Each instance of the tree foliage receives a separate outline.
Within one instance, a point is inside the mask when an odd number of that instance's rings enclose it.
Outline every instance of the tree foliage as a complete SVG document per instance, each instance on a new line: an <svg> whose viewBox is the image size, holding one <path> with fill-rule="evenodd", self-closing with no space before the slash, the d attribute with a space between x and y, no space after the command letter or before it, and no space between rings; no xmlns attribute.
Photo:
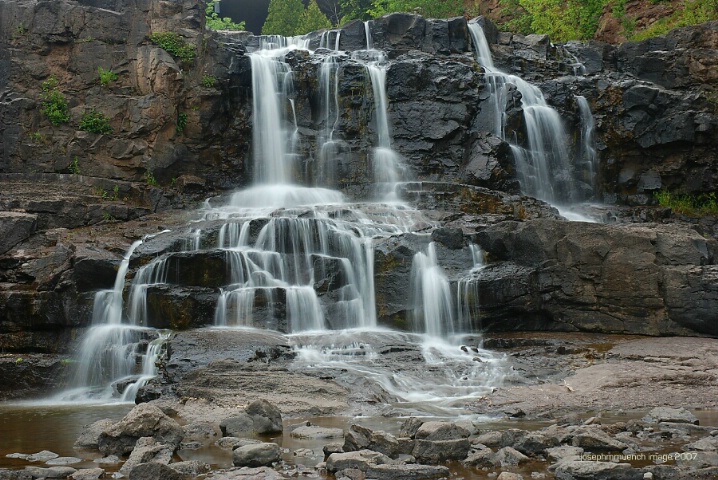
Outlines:
<svg viewBox="0 0 718 480"><path fill-rule="evenodd" d="M442 1L430 0L373 0L371 9L368 12L374 17L378 17L389 13L398 12L408 12L417 13L429 18L444 18L461 15L464 9L464 4L463 0L446 0Z"/></svg>
<svg viewBox="0 0 718 480"><path fill-rule="evenodd" d="M299 23L295 32L295 35L301 35L318 30L331 28L332 24L320 9L316 1L317 0L311 0L307 7L302 14Z"/></svg>
<svg viewBox="0 0 718 480"><path fill-rule="evenodd" d="M594 38L597 31L600 18L604 11L610 11L622 26L624 36L631 40L639 40L665 34L673 28L701 23L706 21L718 19L718 0L685 0L681 2L675 2L676 8L672 14L657 21L642 30L636 30L636 19L628 15L625 7L629 0L500 0L502 15L511 19L501 25L504 29L514 32L524 34L534 33L547 34L555 41L584 40ZM661 0L651 0L655 3Z"/></svg>
<svg viewBox="0 0 718 480"><path fill-rule="evenodd" d="M273 35L294 36L298 28L304 10L304 6L301 0L270 0L267 17L261 31L262 35Z"/></svg>
<svg viewBox="0 0 718 480"><path fill-rule="evenodd" d="M237 23L233 22L231 18L227 17L219 17L214 8L215 2L211 1L207 2L205 10L206 16L205 18L206 22L205 24L206 28L213 30L226 30L241 31L245 30L245 23L244 21Z"/></svg>

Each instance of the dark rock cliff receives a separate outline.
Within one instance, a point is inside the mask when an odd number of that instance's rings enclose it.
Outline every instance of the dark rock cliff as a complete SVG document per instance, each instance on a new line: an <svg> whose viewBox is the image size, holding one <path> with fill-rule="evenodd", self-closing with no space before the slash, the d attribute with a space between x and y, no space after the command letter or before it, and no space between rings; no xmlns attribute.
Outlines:
<svg viewBox="0 0 718 480"><path fill-rule="evenodd" d="M251 66L246 52L256 47L257 39L246 33L219 34L203 30L203 7L194 1L125 0L65 1L0 1L0 350L16 352L65 352L90 321L93 291L112 286L120 257L133 240L166 227L184 225L198 200L251 182ZM467 268L469 240L487 250L489 264L478 279L479 290L472 300L481 311L481 328L609 331L658 335L702 333L715 335L716 289L715 242L684 226L590 226L562 221L548 205L520 196L511 148L485 127L486 78L471 51L471 40L465 19L433 20L395 13L370 24L375 47L387 51L387 88L393 147L402 155L408 180L403 193L459 234L458 246L439 249L455 286ZM568 144L577 149L581 126L577 95L585 97L594 113L599 164L597 189L582 196L621 205L651 205L654 191L666 188L691 193L715 192L718 179L717 109L718 23L677 30L666 37L618 47L599 43L552 45L547 37L503 34L484 23L497 67L538 84L565 121ZM366 69L348 54L340 54L337 166L332 184L356 199L370 195L369 154L376 128ZM319 110L317 72L324 55L320 49L314 56L298 50L286 59L295 70L295 107L304 163L295 175L298 182L318 173L318 137L327 122ZM389 296L405 287L412 254L430 238L406 236L377 244L378 313L383 323L404 327L407 305ZM210 323L218 284L185 279L179 289L150 291L150 306L158 327L186 328ZM53 126L43 113L43 83L52 77L69 104L69 122ZM192 61L180 60L150 41L151 33L174 32L197 52ZM340 50L355 51L366 47L364 24L355 21L341 29ZM109 117L112 134L96 134L77 129L82 115L93 108ZM173 249L169 244L133 257L131 272L145 260ZM524 129L518 107L509 112L509 122L520 140ZM190 260L201 271L217 271L216 257ZM117 73L117 80L101 84L98 67ZM665 221L666 211L641 210L644 218ZM568 174L585 184L583 172L575 165ZM711 237L712 220L697 230ZM311 47L318 47L321 34L314 34Z"/></svg>

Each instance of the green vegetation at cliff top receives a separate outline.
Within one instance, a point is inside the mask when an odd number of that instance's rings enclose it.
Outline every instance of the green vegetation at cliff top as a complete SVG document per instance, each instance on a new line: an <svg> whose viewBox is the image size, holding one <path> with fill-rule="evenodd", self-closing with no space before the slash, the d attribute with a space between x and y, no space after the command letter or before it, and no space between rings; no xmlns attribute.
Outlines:
<svg viewBox="0 0 718 480"><path fill-rule="evenodd" d="M671 2L667 0L647 0L653 4L666 3L674 7L673 13L643 28L637 27L637 20L626 10L630 0L499 0L500 16L506 20L498 25L505 30L523 34L548 34L552 41L585 40L594 38L603 14L610 13L620 24L621 34L630 40L639 40L665 34L673 28L697 24L718 19L718 0L685 0ZM342 24L355 19L366 20L394 12L418 13L428 18L444 18L465 15L474 17L482 14L483 0L450 0L439 2L432 0L338 0ZM286 9L293 2L301 4L301 0L271 0L276 4L284 4ZM283 33L265 25L262 33ZM298 16L296 12L290 15ZM293 32L297 34L307 32Z"/></svg>

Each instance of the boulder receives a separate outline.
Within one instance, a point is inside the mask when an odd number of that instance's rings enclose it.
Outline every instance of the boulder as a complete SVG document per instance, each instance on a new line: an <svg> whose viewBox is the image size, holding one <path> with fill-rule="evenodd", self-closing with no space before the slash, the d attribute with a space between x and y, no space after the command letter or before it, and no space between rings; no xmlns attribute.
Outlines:
<svg viewBox="0 0 718 480"><path fill-rule="evenodd" d="M216 441L216 440L220 435L216 424L209 422L196 422L182 426L184 435L183 440L185 442L199 442L203 444Z"/></svg>
<svg viewBox="0 0 718 480"><path fill-rule="evenodd" d="M226 418L220 422L220 427L223 437L236 437L239 435L246 435L254 432L254 422L251 416L245 413L241 413L241 414Z"/></svg>
<svg viewBox="0 0 718 480"><path fill-rule="evenodd" d="M0 255L4 254L17 244L31 236L35 231L37 227L37 215L17 212L6 212L0 211L0 231L5 232L0 240Z"/></svg>
<svg viewBox="0 0 718 480"><path fill-rule="evenodd" d="M572 446L582 448L589 451L622 451L629 447L628 445L612 437L603 431L597 428L591 428L581 427L573 432L571 442Z"/></svg>
<svg viewBox="0 0 718 480"><path fill-rule="evenodd" d="M642 420L648 423L661 423L665 422L676 423L687 423L697 425L699 424L699 420L689 411L684 408L656 407L651 410Z"/></svg>
<svg viewBox="0 0 718 480"><path fill-rule="evenodd" d="M140 437L137 441L127 460L118 471L124 475L128 475L137 465L147 463L159 463L166 465L170 463L175 447L158 443L153 437Z"/></svg>
<svg viewBox="0 0 718 480"><path fill-rule="evenodd" d="M265 434L280 433L283 431L282 416L280 411L276 406L263 399L253 401L244 411L253 419L254 425L254 431L259 434Z"/></svg>
<svg viewBox="0 0 718 480"><path fill-rule="evenodd" d="M281 460L281 450L278 444L272 443L261 443L257 444L247 445L236 448L233 452L233 465L240 467L254 467L269 466Z"/></svg>
<svg viewBox="0 0 718 480"><path fill-rule="evenodd" d="M184 434L181 426L175 421L166 415L156 406L149 404L140 404L135 407L120 421L103 431L98 438L98 448L105 455L113 454L122 455L130 453L140 437L153 437L156 441L169 447L173 451L179 446Z"/></svg>
<svg viewBox="0 0 718 480"><path fill-rule="evenodd" d="M75 473L77 470L70 467L59 466L47 468L30 466L25 468L24 471L29 474L34 478L48 479L65 478Z"/></svg>
<svg viewBox="0 0 718 480"><path fill-rule="evenodd" d="M366 478L388 479L395 480L429 480L443 478L447 478L450 474L449 468L445 466L433 466L414 464L383 464L379 465L370 465L366 471Z"/></svg>
<svg viewBox="0 0 718 480"><path fill-rule="evenodd" d="M92 468L88 469L80 469L73 473L70 477L73 480L96 480L100 478L105 474L105 470L101 468Z"/></svg>
<svg viewBox="0 0 718 480"><path fill-rule="evenodd" d="M449 460L461 460L466 458L470 448L470 443L468 439L464 438L450 440L415 440L415 444L411 454L421 463L437 464Z"/></svg>
<svg viewBox="0 0 718 480"><path fill-rule="evenodd" d="M150 462L152 463L144 463L134 466L129 473L129 480L188 480L190 477L175 470L164 464Z"/></svg>
<svg viewBox="0 0 718 480"><path fill-rule="evenodd" d="M451 422L430 421L422 424L417 430L415 434L416 439L432 441L447 440L454 440L468 438L470 434L468 430Z"/></svg>
<svg viewBox="0 0 718 480"><path fill-rule="evenodd" d="M170 463L168 466L174 470L186 476L194 478L207 473L211 470L211 466L204 462L197 460L190 460L186 461Z"/></svg>
<svg viewBox="0 0 718 480"><path fill-rule="evenodd" d="M103 431L107 430L115 423L109 419L103 419L84 426L82 432L76 441L74 445L77 448L88 448L97 449L100 435Z"/></svg>
<svg viewBox="0 0 718 480"><path fill-rule="evenodd" d="M643 480L643 472L637 469L632 468L630 464L626 463L618 463L602 461L580 461L568 461L560 463L556 468L554 473L557 480Z"/></svg>
<svg viewBox="0 0 718 480"><path fill-rule="evenodd" d="M391 459L382 453L366 450L362 450L343 453L334 453L330 455L326 462L326 467L328 471L333 473L339 471L349 469L356 469L365 472L372 466L374 466L392 463Z"/></svg>
<svg viewBox="0 0 718 480"><path fill-rule="evenodd" d="M504 447L497 451L494 457L495 462L502 467L513 466L528 462L529 458L525 455L511 447Z"/></svg>

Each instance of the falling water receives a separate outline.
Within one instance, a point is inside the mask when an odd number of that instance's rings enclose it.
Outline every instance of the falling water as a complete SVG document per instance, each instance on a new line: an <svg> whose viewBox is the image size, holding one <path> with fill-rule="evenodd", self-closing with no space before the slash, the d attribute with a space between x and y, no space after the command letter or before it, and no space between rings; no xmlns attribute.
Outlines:
<svg viewBox="0 0 718 480"><path fill-rule="evenodd" d="M166 339L166 334L158 335L155 330L144 326L146 317L145 294L148 283L164 282L164 264L160 262L145 267L137 274L131 287L127 309L124 308L123 296L130 259L137 248L152 235L134 242L127 251L119 266L113 289L100 291L95 294L93 309L92 325L80 344L75 373L69 389L59 394L53 399L60 402L121 401L133 401L138 390L150 379L156 375L155 362ZM141 366L138 371L138 362Z"/></svg>
<svg viewBox="0 0 718 480"><path fill-rule="evenodd" d="M431 337L444 338L454 334L454 316L453 307L454 303L451 295L449 282L443 270L437 263L435 242L428 244L426 253L419 252L414 255L411 273L411 299L410 303L413 307L412 316L413 330L419 333L424 333Z"/></svg>
<svg viewBox="0 0 718 480"><path fill-rule="evenodd" d="M217 289L213 323L216 328L269 328L287 333L298 354L297 368L345 369L374 382L400 405L441 405L453 408L496 385L504 374L503 363L497 356L477 348L475 339L463 347L456 335L466 333L473 314L454 305L461 294L452 295L452 287L438 261L434 243L415 256L411 281L413 294L416 334L382 330L378 325L375 296L374 247L378 240L435 227L421 212L399 202L350 203L341 192L331 189L335 183L336 143L340 141L337 79L345 54L321 52L324 56L318 74L320 116L325 126L316 136L322 168L307 171L306 186L297 184L301 167L298 127L292 101L294 74L285 59L287 52L307 46L299 41L272 37L261 40L262 49L250 54L253 78L253 186L235 193L223 206L205 202L201 227L192 225L183 244L187 251L224 255L228 273L226 283ZM161 255L137 270L128 289L123 285L130 258L139 242L126 254L114 290L97 293L97 331L121 332L130 338L112 338L81 361L85 366L103 363L95 357L117 349L112 374L89 378L97 372L88 370L78 384L108 385L107 377L124 384L123 400L131 400L143 384L154 375L154 365L167 335L145 327L150 321L146 295L149 287L168 284L168 266L173 255ZM392 186L401 179L399 158L391 147L386 86L387 62L382 52L374 51L367 23L367 50L352 58L364 65L371 84L375 138L373 154L375 183ZM402 371L390 362L382 365L381 345L401 340L423 360L416 372L412 367ZM100 343L89 334L86 341L94 346ZM481 256L472 250L475 265ZM130 290L125 303L122 298L125 289Z"/></svg>
<svg viewBox="0 0 718 480"><path fill-rule="evenodd" d="M374 103L374 116L377 139L372 154L372 160L378 197L387 200L396 200L395 188L397 184L402 178L402 168L400 156L391 146L391 134L388 115L388 101L386 89L386 77L388 65L384 53L374 49L369 20L365 24L367 51L356 53L355 58L360 60L365 59L365 66L371 80Z"/></svg>
<svg viewBox="0 0 718 480"><path fill-rule="evenodd" d="M587 177L583 180L595 191L597 184L598 159L595 147L594 130L595 126L593 116L587 99L582 96L576 96L577 105L578 103L581 125L581 160L586 167L582 170L587 173Z"/></svg>
<svg viewBox="0 0 718 480"><path fill-rule="evenodd" d="M567 138L561 118L557 111L548 105L543 94L539 88L514 75L505 74L494 67L490 49L482 28L477 22L471 22L469 28L476 51L476 59L484 68L490 94L491 110L491 120L495 126L495 134L510 143L522 192L553 204L576 201L570 176L573 167L567 147ZM525 146L520 145L515 138L511 138L507 135L505 114L511 89L516 89L520 95L526 130Z"/></svg>
<svg viewBox="0 0 718 480"><path fill-rule="evenodd" d="M339 65L336 55L331 54L326 56L320 67L320 92L322 100L322 118L324 127L319 144L319 154L320 168L318 180L320 184L335 186L337 181L336 160L340 143L335 137L335 133L338 127L339 119Z"/></svg>

